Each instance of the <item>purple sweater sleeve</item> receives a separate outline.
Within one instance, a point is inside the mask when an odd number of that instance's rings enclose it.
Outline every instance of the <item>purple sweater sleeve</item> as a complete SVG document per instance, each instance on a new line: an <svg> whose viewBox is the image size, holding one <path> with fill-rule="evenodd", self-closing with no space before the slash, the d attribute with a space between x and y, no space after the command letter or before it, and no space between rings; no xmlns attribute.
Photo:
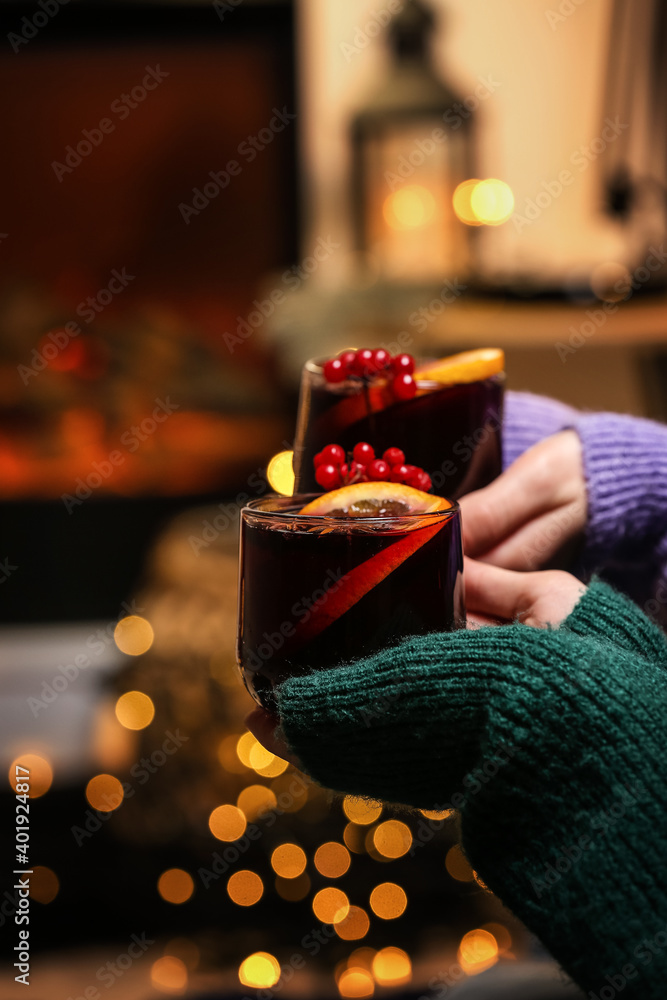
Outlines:
<svg viewBox="0 0 667 1000"><path fill-rule="evenodd" d="M646 419L611 413L582 413L562 403L528 393L507 392L503 428L503 463L505 467L531 446L543 438L565 428L575 428L582 442L589 510L584 556L585 565L590 570L606 566L623 566L628 577L650 578L662 588L661 602L667 607L667 594L664 583L667 578L667 426ZM636 587L628 581L627 590L636 592Z"/></svg>

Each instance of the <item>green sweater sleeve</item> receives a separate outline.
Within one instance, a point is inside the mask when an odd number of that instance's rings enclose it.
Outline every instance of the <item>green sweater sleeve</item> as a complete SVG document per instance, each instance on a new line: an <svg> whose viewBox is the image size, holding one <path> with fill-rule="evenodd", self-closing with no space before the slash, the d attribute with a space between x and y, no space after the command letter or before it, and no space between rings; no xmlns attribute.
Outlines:
<svg viewBox="0 0 667 1000"><path fill-rule="evenodd" d="M277 690L281 724L289 745L317 781L337 790L425 808L453 806L460 809L463 844L469 859L489 887L536 933L577 983L597 996L604 987L624 979L624 997L663 998L667 967L667 792L662 772L667 712L667 643L660 633L652 637L650 656L643 655L643 620L633 627L626 600L600 582L587 593L585 603L555 632L514 625L413 638L396 648L351 665L288 680ZM624 622L616 645L599 623L605 618Z"/></svg>
<svg viewBox="0 0 667 1000"><path fill-rule="evenodd" d="M620 594L598 579L594 579L568 618L561 627L582 636L594 637L621 647L642 657L667 666L665 634L629 599Z"/></svg>

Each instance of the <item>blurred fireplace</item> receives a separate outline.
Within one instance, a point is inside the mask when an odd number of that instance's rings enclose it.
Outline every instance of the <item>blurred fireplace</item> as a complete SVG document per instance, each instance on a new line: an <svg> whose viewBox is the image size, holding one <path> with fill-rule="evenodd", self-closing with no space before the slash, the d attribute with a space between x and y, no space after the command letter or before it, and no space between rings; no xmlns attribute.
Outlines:
<svg viewBox="0 0 667 1000"><path fill-rule="evenodd" d="M196 499L233 497L281 444L290 427L260 330L231 351L224 339L252 309L267 274L283 271L298 260L297 151L293 10L291 2L195 3L96 3L79 0L46 17L33 3L4 3L0 9L0 23L8 43L0 53L3 153L0 163L2 273L0 277L0 557L19 567L3 592L1 621L113 616L140 564L150 524Z"/></svg>
<svg viewBox="0 0 667 1000"><path fill-rule="evenodd" d="M136 278L127 296L181 296L216 293L242 305L264 270L296 260L296 131L293 118L281 119L274 112L295 114L292 9L288 3L254 3L238 4L187 4L70 3L14 53L8 44L0 59L0 85L6 101L3 113L4 151L0 171L5 199L2 228L9 233L4 280L31 279L66 293L80 277L102 289L112 269L126 267ZM3 4L3 31L8 35L36 13L34 4ZM210 205L200 198L188 220L178 206L188 203L208 184ZM226 166L234 160L240 169L218 196L213 186L225 182Z"/></svg>

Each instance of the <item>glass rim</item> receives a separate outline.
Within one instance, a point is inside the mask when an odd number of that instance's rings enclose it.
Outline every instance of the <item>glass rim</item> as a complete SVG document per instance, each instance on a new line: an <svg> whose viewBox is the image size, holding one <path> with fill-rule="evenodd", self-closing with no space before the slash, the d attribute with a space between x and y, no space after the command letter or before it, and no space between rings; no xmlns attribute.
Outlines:
<svg viewBox="0 0 667 1000"><path fill-rule="evenodd" d="M465 382L457 381L444 383L435 381L431 379L423 379L415 378L415 382L422 387L435 390L442 389L457 385L473 384L476 382L484 382L493 379L497 379L503 381L506 379L506 371L504 369L500 371L480 379L475 379ZM326 357L320 358L311 358L304 362L303 369L311 374L318 375L323 375L323 362L330 359ZM335 385L342 386L351 381L349 377Z"/></svg>
<svg viewBox="0 0 667 1000"><path fill-rule="evenodd" d="M247 513L266 520L267 522L281 518L293 522L297 520L313 525L352 526L359 526L358 531L367 526L373 527L384 526L419 519L430 521L449 517L460 516L460 506L457 501L446 498L450 506L441 510L429 511L409 511L404 513L379 516L349 518L327 514L302 514L298 511L269 509L262 509L261 505L281 500L287 504L292 500L301 507L309 501L326 494L312 492L287 496L279 494L269 494L246 503L240 511L241 519Z"/></svg>

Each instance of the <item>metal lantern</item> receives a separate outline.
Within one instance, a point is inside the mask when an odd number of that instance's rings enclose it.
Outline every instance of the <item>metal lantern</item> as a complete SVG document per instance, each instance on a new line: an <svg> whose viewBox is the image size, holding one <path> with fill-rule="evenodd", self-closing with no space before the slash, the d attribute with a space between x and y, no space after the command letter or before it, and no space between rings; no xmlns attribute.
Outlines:
<svg viewBox="0 0 667 1000"><path fill-rule="evenodd" d="M388 25L387 37L391 53L390 71L352 121L353 207L357 250L368 253L384 280L400 280L412 283L428 282L449 275L461 275L468 271L470 230L453 211L453 193L459 184L472 176L471 137L472 112L450 88L438 78L430 62L428 43L435 22L432 13L417 0L410 0Z"/></svg>

